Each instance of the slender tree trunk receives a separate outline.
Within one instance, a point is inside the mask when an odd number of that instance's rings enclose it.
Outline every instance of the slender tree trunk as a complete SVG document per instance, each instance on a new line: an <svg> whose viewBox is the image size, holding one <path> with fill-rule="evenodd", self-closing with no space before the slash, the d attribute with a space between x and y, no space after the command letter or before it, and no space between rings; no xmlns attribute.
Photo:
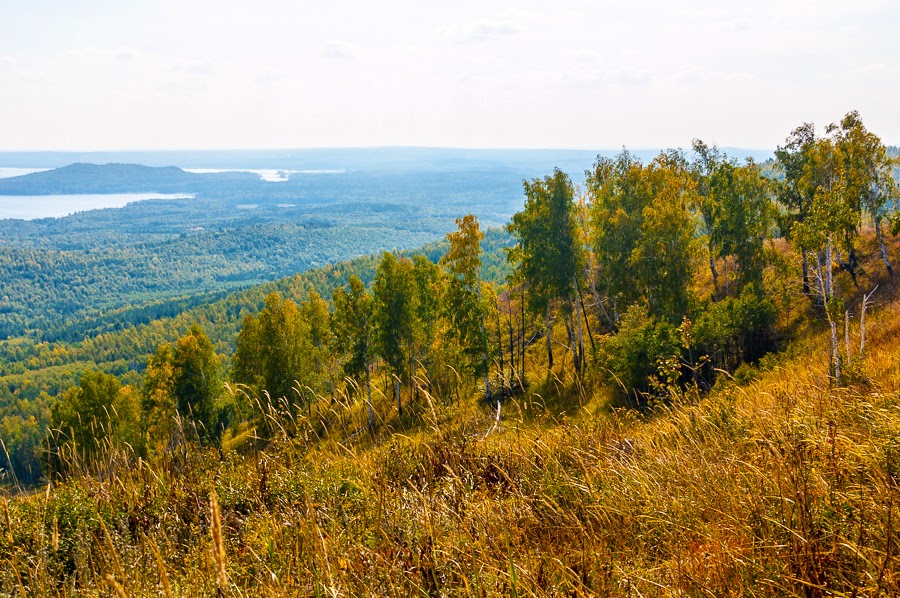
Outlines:
<svg viewBox="0 0 900 598"><path fill-rule="evenodd" d="M826 289L824 263L823 251L821 249L817 251L817 303L820 305L824 304L826 300L826 296L825 289Z"/></svg>
<svg viewBox="0 0 900 598"><path fill-rule="evenodd" d="M545 316L546 340L546 344L548 359L548 368L552 368L554 364L553 362L552 339L551 316L550 304L548 303Z"/></svg>
<svg viewBox="0 0 900 598"><path fill-rule="evenodd" d="M597 312L598 321L599 320L605 319L611 328L615 329L617 321L611 316L604 306L596 286L596 281L591 276L589 288L594 299Z"/></svg>
<svg viewBox="0 0 900 598"><path fill-rule="evenodd" d="M723 264L725 284L725 295L727 298L730 294L729 276L728 263L728 256L726 255L723 260Z"/></svg>
<svg viewBox="0 0 900 598"><path fill-rule="evenodd" d="M833 320L829 321L831 333L832 356L833 372L836 386L841 386L841 366L838 341L837 326Z"/></svg>
<svg viewBox="0 0 900 598"><path fill-rule="evenodd" d="M833 248L831 237L829 236L826 246L826 261L825 265L826 269L825 273L826 277L826 296L829 301L833 296L833 256L832 258Z"/></svg>
<svg viewBox="0 0 900 598"><path fill-rule="evenodd" d="M564 323L566 327L568 340L573 356L573 369L577 372L579 367L578 358L577 342L575 337L574 324L574 314L568 313L564 318Z"/></svg>
<svg viewBox="0 0 900 598"><path fill-rule="evenodd" d="M715 259L713 253L712 246L709 249L709 265L710 269L713 279L714 289L718 291L718 279L719 275L716 268Z"/></svg>
<svg viewBox="0 0 900 598"><path fill-rule="evenodd" d="M596 359L596 345L592 333L583 298L578 280L576 275L575 282L575 287L577 294L577 298L580 305L582 315L584 319L587 335L590 341L592 348L592 356ZM583 344L582 346L582 359L583 357Z"/></svg>
<svg viewBox="0 0 900 598"><path fill-rule="evenodd" d="M851 359L850 331L850 319L849 310L845 310L845 331L844 329L845 337L845 360L848 364Z"/></svg>
<svg viewBox="0 0 900 598"><path fill-rule="evenodd" d="M801 246L801 258L803 293L805 296L809 297L810 293L809 274L808 261L808 257L806 248Z"/></svg>
<svg viewBox="0 0 900 598"><path fill-rule="evenodd" d="M871 298L877 289L877 285L868 295L863 294L860 316L860 351L859 349L860 359L863 359L866 340L865 317L867 309L870 303Z"/></svg>
<svg viewBox="0 0 900 598"><path fill-rule="evenodd" d="M501 382L503 385L506 378L504 354L503 339L502 322L499 307L497 308L497 327L498 343L497 347L499 360L499 371Z"/></svg>
<svg viewBox="0 0 900 598"><path fill-rule="evenodd" d="M578 368L579 372L583 368L584 354L581 314L578 308L577 294L572 303L572 308L575 314L576 324L577 342L576 346L578 355Z"/></svg>
<svg viewBox="0 0 900 598"><path fill-rule="evenodd" d="M400 390L400 383L399 378L395 377L394 384L395 394L397 405L398 411L398 415L402 417L403 412L402 407L401 395Z"/></svg>
<svg viewBox="0 0 900 598"><path fill-rule="evenodd" d="M492 395L489 378L488 352L489 340L486 330L483 314L480 320L482 336L484 340L483 351L483 365L486 394L486 398L490 401ZM482 296L480 283L478 289L478 298L480 302Z"/></svg>
<svg viewBox="0 0 900 598"><path fill-rule="evenodd" d="M889 276L893 276L893 269L888 257L886 247L885 245L881 228L881 218L875 218L875 230L877 239L879 243L883 262L884 262Z"/></svg>
<svg viewBox="0 0 900 598"><path fill-rule="evenodd" d="M513 318L513 314L510 296L511 295L507 293L508 328L510 359L510 382L515 377L516 371L516 365L515 354L516 344L514 339Z"/></svg>
<svg viewBox="0 0 900 598"><path fill-rule="evenodd" d="M521 372L521 380L525 380L526 355L525 334L525 327L526 317L525 302L524 287L520 299L521 324L520 333L521 349L519 357Z"/></svg>
<svg viewBox="0 0 900 598"><path fill-rule="evenodd" d="M368 407L369 421L368 423L370 430L374 432L375 422L373 404L372 406L371 385L371 374L369 370L369 366L367 364L367 372L366 381L368 397Z"/></svg>

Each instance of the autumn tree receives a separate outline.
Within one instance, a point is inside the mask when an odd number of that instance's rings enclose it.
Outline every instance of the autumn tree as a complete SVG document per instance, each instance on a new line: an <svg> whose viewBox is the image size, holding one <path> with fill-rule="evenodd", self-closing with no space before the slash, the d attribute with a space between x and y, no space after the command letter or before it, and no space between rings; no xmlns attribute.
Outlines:
<svg viewBox="0 0 900 598"><path fill-rule="evenodd" d="M591 229L599 282L612 303L614 324L625 309L640 301L646 302L651 314L678 323L687 310L695 242L695 224L688 207L695 202L694 184L683 157L675 152L661 154L647 166L635 161L626 151L614 159L599 158L592 171L587 175L587 186L591 201Z"/></svg>
<svg viewBox="0 0 900 598"><path fill-rule="evenodd" d="M198 441L203 445L218 446L225 426L221 402L224 388L220 374L221 363L208 336L199 326L195 325L190 328L189 332L176 341L172 357L174 380L172 391L178 413L193 424Z"/></svg>
<svg viewBox="0 0 900 598"><path fill-rule="evenodd" d="M173 438L177 413L174 396L175 378L174 351L171 344L163 344L149 357L144 377L144 391L142 403L145 429L152 448L158 453L162 453L168 446Z"/></svg>
<svg viewBox="0 0 900 598"><path fill-rule="evenodd" d="M719 165L726 159L714 144L712 148L700 139L694 139L692 143L694 159L691 165L691 173L695 183L696 191L693 207L700 215L706 237L710 272L713 278L714 287L718 289L718 271L716 265L716 260L720 255L720 251L716 243L717 239L715 233L719 207L716 196L713 192L712 179Z"/></svg>
<svg viewBox="0 0 900 598"><path fill-rule="evenodd" d="M439 331L439 320L445 285L445 279L439 266L430 260L424 255L419 254L413 257L413 275L415 282L417 300L415 306L415 318L417 322L417 328L413 331L414 341L412 365L414 377L419 364L423 366L430 377L439 373L435 371L435 353L439 349L436 345Z"/></svg>
<svg viewBox="0 0 900 598"><path fill-rule="evenodd" d="M307 299L300 304L300 314L309 328L310 358L313 368L311 380L313 391L319 393L326 391L326 384L331 384L332 370L332 365L331 347L333 334L331 328L331 317L328 302L324 299L314 290L310 290L307 295Z"/></svg>
<svg viewBox="0 0 900 598"><path fill-rule="evenodd" d="M553 367L552 334L552 318L554 305L561 302L566 306L567 326L572 335L577 327L577 337L572 343L575 366L579 369L583 351L580 314L575 303L577 280L580 264L580 246L577 239L575 217L574 188L567 174L556 168L553 174L544 178L524 182L525 205L522 211L514 215L508 229L516 238L517 244L509 253L509 258L516 266L518 276L527 285L529 305L533 312L544 314L548 366Z"/></svg>
<svg viewBox="0 0 900 598"><path fill-rule="evenodd" d="M93 465L100 459L109 458L108 451L112 449L129 449L141 453L140 409L138 393L131 386L123 386L115 376L98 371L87 371L82 374L78 385L67 390L51 410L50 435L50 451L46 458L50 469L59 473L65 473L68 467L80 464Z"/></svg>
<svg viewBox="0 0 900 598"><path fill-rule="evenodd" d="M843 200L848 205L847 209L859 219L863 213L867 213L872 219L875 228L876 238L879 243L882 257L889 275L893 272L883 240L882 223L888 213L887 207L888 201L896 196L896 183L892 175L892 162L888 157L886 149L879 137L866 129L858 112L853 111L844 116L838 125L830 126L835 138L834 144L839 158L838 173ZM853 267L853 257L852 234L844 240L848 254L848 266Z"/></svg>
<svg viewBox="0 0 900 598"><path fill-rule="evenodd" d="M449 341L459 348L463 363L462 367L476 379L483 376L488 397L491 392L488 376L487 341L484 323L484 311L481 299L481 282L479 272L481 261L481 241L484 235L475 216L470 214L456 220L457 230L447 234L450 247L439 263L447 274L444 313L449 323L448 331Z"/></svg>
<svg viewBox="0 0 900 598"><path fill-rule="evenodd" d="M276 293L271 293L266 299L265 306L258 316L246 318L245 325L238 336L234 374L236 380L268 392L273 399L286 398L290 403L304 396L313 381L313 348L309 325L295 302Z"/></svg>
<svg viewBox="0 0 900 598"><path fill-rule="evenodd" d="M770 192L770 183L761 173L759 167L752 161L741 167L730 161L723 161L716 166L710 179L710 193L717 207L711 234L711 245L719 249L722 256L733 256L737 265L739 278L738 295L743 285L752 285L757 292L761 292L763 272L765 265L764 242L771 237L774 215Z"/></svg>
<svg viewBox="0 0 900 598"><path fill-rule="evenodd" d="M348 287L340 287L335 290L332 296L334 311L332 315L333 349L340 359L343 375L357 386L365 379L369 399L370 415L370 425L374 423L371 408L371 367L373 299L362 281L355 275L350 275Z"/></svg>
<svg viewBox="0 0 900 598"><path fill-rule="evenodd" d="M400 396L400 385L410 380L415 342L415 334L418 327L417 314L418 292L413 263L409 258L397 259L391 252L385 252L377 268L373 286L373 343L375 352L385 363L389 371L395 378L395 390L398 412L402 414L402 406Z"/></svg>
<svg viewBox="0 0 900 598"><path fill-rule="evenodd" d="M804 182L806 172L816 140L815 129L813 123L805 123L793 130L786 140L785 145L776 148L776 165L783 177L775 186L776 198L783 208L778 217L780 230L787 238L800 246L803 290L805 295L810 296L810 281L808 252L811 248L803 243L802 232L798 235L798 227L802 227L810 213L815 193L815 187Z"/></svg>

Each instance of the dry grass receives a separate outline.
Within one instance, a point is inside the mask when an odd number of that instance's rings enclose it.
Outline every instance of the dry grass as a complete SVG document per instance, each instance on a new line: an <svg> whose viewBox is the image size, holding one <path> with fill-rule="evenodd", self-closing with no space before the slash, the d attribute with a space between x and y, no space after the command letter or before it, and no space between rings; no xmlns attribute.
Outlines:
<svg viewBox="0 0 900 598"><path fill-rule="evenodd" d="M377 432L366 431L367 405L344 397L333 405L325 401L302 414L271 410L275 440L260 453L179 451L159 462L119 464L110 476L83 475L30 496L8 500L0 536L0 593L9 595L248 596L472 595L748 596L900 595L896 529L900 512L900 314L887 304L871 313L867 358L857 364L852 387L830 388L823 339L813 336L777 367L759 373L747 386L723 382L708 397L685 395L650 415L610 409L603 390L551 375L523 397L507 400L498 426L493 411L474 399L445 402L424 393L398 419L392 398L374 392Z"/></svg>

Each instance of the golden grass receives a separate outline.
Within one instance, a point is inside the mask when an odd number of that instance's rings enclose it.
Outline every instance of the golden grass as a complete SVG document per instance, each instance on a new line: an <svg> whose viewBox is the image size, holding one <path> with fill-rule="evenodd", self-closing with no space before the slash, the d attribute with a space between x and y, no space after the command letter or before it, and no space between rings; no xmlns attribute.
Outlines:
<svg viewBox="0 0 900 598"><path fill-rule="evenodd" d="M367 431L367 406L360 400L322 401L304 414L272 409L274 441L262 452L179 450L157 462L117 466L109 477L83 475L34 495L9 499L0 544L0 593L13 595L244 596L493 596L754 596L899 595L896 531L900 501L900 316L890 303L870 312L867 353L847 388L831 388L824 338L812 336L775 367L758 372L750 384L720 383L709 396L683 395L649 415L609 408L607 392L588 381L581 385L557 372L533 383L530 393L504 403L498 426L495 412L474 398L444 402L423 392L398 418L392 397L373 392L377 431Z"/></svg>

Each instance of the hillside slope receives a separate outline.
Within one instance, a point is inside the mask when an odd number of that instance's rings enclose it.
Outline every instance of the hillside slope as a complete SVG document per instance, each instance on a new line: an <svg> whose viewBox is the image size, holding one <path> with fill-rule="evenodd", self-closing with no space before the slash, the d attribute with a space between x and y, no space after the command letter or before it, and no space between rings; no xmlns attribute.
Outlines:
<svg viewBox="0 0 900 598"><path fill-rule="evenodd" d="M499 414L476 397L444 398L424 394L398 417L390 396L372 395L378 432L367 433L365 404L342 397L310 406L309 414L276 422L281 431L264 451L245 455L226 448L225 454L175 451L155 466L112 452L103 470L8 502L0 549L9 566L0 568L0 592L72 594L88 588L121 588L128 596L155 595L164 587L174 595L205 596L220 590L229 595L747 595L895 595L900 589L895 532L898 510L898 456L900 449L900 312L886 302L869 316L867 350L847 388L830 388L824 338L814 333L778 358L764 360L749 383L722 382L707 396L687 395L648 414L608 408L608 391L564 377L559 367L542 378L540 350L529 355L534 378L528 394L505 403ZM855 326L849 341L860 342Z"/></svg>

